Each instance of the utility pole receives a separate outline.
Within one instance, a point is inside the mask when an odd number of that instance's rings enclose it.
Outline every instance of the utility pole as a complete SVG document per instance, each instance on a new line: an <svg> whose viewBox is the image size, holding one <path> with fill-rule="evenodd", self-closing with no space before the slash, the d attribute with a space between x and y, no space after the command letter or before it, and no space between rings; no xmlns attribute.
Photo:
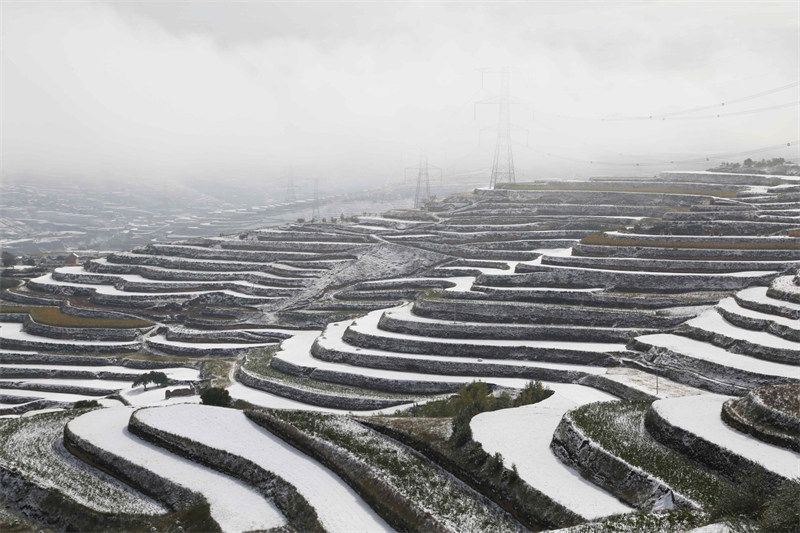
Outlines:
<svg viewBox="0 0 800 533"><path fill-rule="evenodd" d="M475 104L498 104L498 115L497 136L490 182L490 188L495 188L498 184L507 183L515 183L515 171L510 131L511 130L510 113L511 102L509 84L510 86L510 70L508 67L481 69L482 74L500 74L500 96L478 102Z"/></svg>
<svg viewBox="0 0 800 533"><path fill-rule="evenodd" d="M312 221L321 219L320 213L319 190L318 186L319 180L315 178L314 183L314 192L312 214Z"/></svg>
<svg viewBox="0 0 800 533"><path fill-rule="evenodd" d="M420 155L420 162L417 181L414 207L419 208L424 207L431 197L430 190L430 184L428 168L427 155L426 151L422 151Z"/></svg>

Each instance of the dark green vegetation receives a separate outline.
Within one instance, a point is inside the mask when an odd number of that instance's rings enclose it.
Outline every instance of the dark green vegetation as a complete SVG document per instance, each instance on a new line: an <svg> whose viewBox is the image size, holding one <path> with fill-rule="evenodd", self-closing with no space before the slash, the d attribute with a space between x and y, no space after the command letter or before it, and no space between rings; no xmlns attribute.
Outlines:
<svg viewBox="0 0 800 533"><path fill-rule="evenodd" d="M661 445L652 438L644 427L644 421L650 402L631 402L615 401L589 404L572 411L572 416L579 428L589 437L610 453L650 473L664 481L679 493L695 501L706 509L714 505L724 491L731 488L731 484L681 454Z"/></svg>
<svg viewBox="0 0 800 533"><path fill-rule="evenodd" d="M453 397L415 405L402 414L415 417L456 417L468 414L470 419L474 415L484 412L536 403L545 399L552 395L553 391L545 387L539 382L530 382L514 397L505 391L498 395L493 395L489 386L484 382L476 381L461 387Z"/></svg>
<svg viewBox="0 0 800 533"><path fill-rule="evenodd" d="M149 383L155 384L160 387L164 387L168 385L170 380L165 373L157 371L150 371L139 376L133 381L132 387L143 385L146 391Z"/></svg>
<svg viewBox="0 0 800 533"><path fill-rule="evenodd" d="M6 289L13 288L19 286L22 282L21 280L0 276L0 289Z"/></svg>
<svg viewBox="0 0 800 533"><path fill-rule="evenodd" d="M483 412L526 405L539 402L553 394L552 390L546 388L539 382L529 382L516 397L512 398L510 394L504 391L499 395L493 395L488 385L483 382L477 381L472 383L462 386L454 397L413 406L404 414L415 417L445 417L452 418L452 438L457 445L463 445L470 441L472 437L469 422L473 416Z"/></svg>
<svg viewBox="0 0 800 533"><path fill-rule="evenodd" d="M64 313L57 307L51 306L5 306L0 306L0 313L27 313L35 321L39 323L53 326L75 328L141 328L153 326L153 322L131 318L99 318L75 316Z"/></svg>
<svg viewBox="0 0 800 533"><path fill-rule="evenodd" d="M200 396L203 404L208 405L224 407L229 407L231 404L231 396L227 389L216 387L210 387L202 392Z"/></svg>
<svg viewBox="0 0 800 533"><path fill-rule="evenodd" d="M97 400L80 400L72 404L72 409L87 409L101 407L101 406Z"/></svg>
<svg viewBox="0 0 800 533"><path fill-rule="evenodd" d="M0 260L3 267L11 267L17 264L18 259L15 255L7 251L3 251L0 255L1 256Z"/></svg>
<svg viewBox="0 0 800 533"><path fill-rule="evenodd" d="M738 484L727 487L721 494L711 511L712 519L723 520L736 532L795 533L800 531L800 478L785 481L775 489L769 489L769 484L759 476L745 476Z"/></svg>
<svg viewBox="0 0 800 533"><path fill-rule="evenodd" d="M563 533L618 533L622 532L661 533L684 533L690 530L703 525L707 520L697 513L688 511L660 511L651 513L632 513L610 517L597 521L579 525L568 529Z"/></svg>

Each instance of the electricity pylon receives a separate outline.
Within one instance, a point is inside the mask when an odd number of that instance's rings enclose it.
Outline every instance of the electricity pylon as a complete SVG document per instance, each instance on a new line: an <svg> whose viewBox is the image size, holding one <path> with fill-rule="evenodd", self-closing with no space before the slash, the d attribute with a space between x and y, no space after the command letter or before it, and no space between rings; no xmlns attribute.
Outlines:
<svg viewBox="0 0 800 533"><path fill-rule="evenodd" d="M432 199L430 183L430 170L439 171L439 182L441 185L442 177L442 169L434 165L429 165L426 150L420 150L420 162L419 167L407 167L404 182L405 183L409 182L408 170L413 170L417 171L417 177L416 190L414 204L414 208L421 208Z"/></svg>
<svg viewBox="0 0 800 533"><path fill-rule="evenodd" d="M510 115L511 100L509 87L510 81L510 67L480 69L482 73L500 74L500 95L496 97L477 102L475 104L498 104L498 114L497 137L495 148L492 171L490 182L490 188L495 188L497 184L508 183L515 183L515 171L510 132L511 128Z"/></svg>
<svg viewBox="0 0 800 533"><path fill-rule="evenodd" d="M321 219L320 211L319 188L318 189L319 180L315 178L314 183L314 192L312 214L312 221L319 220Z"/></svg>
<svg viewBox="0 0 800 533"><path fill-rule="evenodd" d="M422 151L420 155L420 161L414 205L415 208L421 208L429 201L431 196L430 191L430 184L427 159L427 152Z"/></svg>
<svg viewBox="0 0 800 533"><path fill-rule="evenodd" d="M294 203L297 199L295 182L294 184L293 168L290 167L288 172L286 189L285 202L288 203Z"/></svg>

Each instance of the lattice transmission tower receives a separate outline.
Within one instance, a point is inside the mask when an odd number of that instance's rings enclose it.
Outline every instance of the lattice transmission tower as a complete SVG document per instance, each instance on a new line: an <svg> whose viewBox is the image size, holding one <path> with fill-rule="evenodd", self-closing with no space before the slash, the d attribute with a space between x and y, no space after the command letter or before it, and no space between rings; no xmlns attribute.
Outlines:
<svg viewBox="0 0 800 533"><path fill-rule="evenodd" d="M420 155L420 160L414 205L415 208L423 207L431 198L430 189L430 183L427 156L426 152L422 151Z"/></svg>
<svg viewBox="0 0 800 533"><path fill-rule="evenodd" d="M297 192L294 177L294 172L291 166L288 171L287 177L287 181L285 197L285 203L291 203L297 201Z"/></svg>
<svg viewBox="0 0 800 533"><path fill-rule="evenodd" d="M496 185L504 183L516 183L513 153L511 142L511 127L510 112L511 108L510 85L510 67L505 67L480 69L483 74L500 74L500 92L499 96L481 101L475 104L498 104L498 112L497 135L490 183L490 187L494 189Z"/></svg>
<svg viewBox="0 0 800 533"><path fill-rule="evenodd" d="M312 213L312 221L319 220L321 219L320 211L319 184L319 180L314 178L314 191Z"/></svg>

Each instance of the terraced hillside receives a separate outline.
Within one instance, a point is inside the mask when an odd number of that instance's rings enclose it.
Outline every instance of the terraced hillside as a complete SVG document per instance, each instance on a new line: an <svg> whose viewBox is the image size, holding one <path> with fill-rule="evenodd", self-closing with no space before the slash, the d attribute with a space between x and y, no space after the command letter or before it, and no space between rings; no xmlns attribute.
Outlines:
<svg viewBox="0 0 800 533"><path fill-rule="evenodd" d="M352 222L292 224L231 235L151 245L50 272L2 293L0 321L0 439L5 447L39 446L43 468L14 453L0 454L0 484L6 506L21 517L57 529L117 529L252 530L259 529L456 531L631 528L641 530L682 531L744 512L736 499L756 480L764 503L740 521L778 529L792 520L777 513L779 499L798 497L792 479L800 475L795 400L800 389L800 182L794 177L681 171L646 179L535 182L454 195L419 210L397 210ZM89 489L94 477L112 485L127 506L114 520ZM230 409L198 405L201 392L222 387L234 398ZM552 391L547 397L528 398L532 380ZM64 460L73 478L47 477ZM163 372L167 387L138 384Z"/></svg>

